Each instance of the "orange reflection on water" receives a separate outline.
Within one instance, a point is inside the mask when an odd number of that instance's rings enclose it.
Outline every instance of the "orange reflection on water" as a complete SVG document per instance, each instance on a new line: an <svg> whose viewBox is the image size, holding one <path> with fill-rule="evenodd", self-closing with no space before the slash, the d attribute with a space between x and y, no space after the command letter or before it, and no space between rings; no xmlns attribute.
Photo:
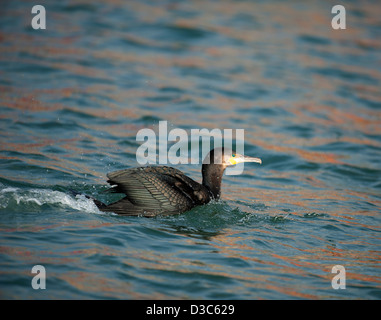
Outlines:
<svg viewBox="0 0 381 320"><path fill-rule="evenodd" d="M291 109L298 117L298 121L302 121L306 123L313 123L325 126L336 126L346 128L352 128L366 134L381 134L381 116L379 112L375 111L362 109L360 115L358 110L349 107L344 109L340 109L332 106L327 105L303 104L303 105L295 107ZM306 111L317 115L317 117L312 117L305 114ZM320 115L324 116L323 118L318 116Z"/></svg>
<svg viewBox="0 0 381 320"><path fill-rule="evenodd" d="M27 110L38 112L43 111L53 111L62 109L63 105L59 103L44 103L38 99L37 99L35 95L31 94L25 96L17 97L11 97L1 94L2 103L5 107L18 109Z"/></svg>
<svg viewBox="0 0 381 320"><path fill-rule="evenodd" d="M54 146L63 148L67 151L71 149L77 152L80 151L82 155L90 152L88 151L72 147L73 143L77 142L79 138L55 140L44 138L33 137L34 141L39 141L37 142L14 143L2 141L2 150L13 151L26 155L25 157L0 156L1 159L11 159L25 161L25 162L42 168L56 170L79 176L83 176L84 172L96 176L99 174L94 171L84 162L79 162L75 159L71 159L72 155L68 154L64 155L58 155L51 153L47 153L41 150L46 147ZM13 176L14 179L26 180L25 176L21 172L19 176ZM40 160L27 155L38 155L42 157Z"/></svg>

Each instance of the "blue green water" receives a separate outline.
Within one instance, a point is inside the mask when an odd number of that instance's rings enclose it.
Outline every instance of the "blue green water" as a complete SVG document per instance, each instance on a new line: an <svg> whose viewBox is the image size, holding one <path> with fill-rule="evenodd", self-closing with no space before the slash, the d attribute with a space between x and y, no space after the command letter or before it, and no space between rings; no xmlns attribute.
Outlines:
<svg viewBox="0 0 381 320"><path fill-rule="evenodd" d="M132 299L381 299L380 255L381 169L381 6L376 0L363 3L345 2L347 30L332 30L331 25L333 1L154 1L39 1L46 9L46 30L34 30L31 26L33 1L16 0L1 5L0 25L0 298L5 299L90 299L109 298ZM143 128L157 129L159 120L168 121L168 129L245 129L245 154L262 158L263 165L247 164L243 175L223 177L222 200L179 215L153 218L125 217L99 211L89 199L70 194L73 189L108 202L115 201L115 195L105 194L107 172L136 166L137 131ZM33 265L43 265L46 270L46 290L32 289ZM340 264L346 269L346 289L333 289L331 269ZM182 164L175 166L200 182L200 166Z"/></svg>

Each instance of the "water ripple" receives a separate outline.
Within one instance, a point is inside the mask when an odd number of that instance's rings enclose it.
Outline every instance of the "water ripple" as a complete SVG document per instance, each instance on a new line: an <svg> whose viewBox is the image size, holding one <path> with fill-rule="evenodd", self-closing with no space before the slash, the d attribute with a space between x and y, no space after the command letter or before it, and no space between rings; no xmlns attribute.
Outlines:
<svg viewBox="0 0 381 320"><path fill-rule="evenodd" d="M49 2L47 30L33 30L30 26L30 8L26 2L8 2L0 23L0 236L0 270L1 298L83 299L87 298L156 299L380 299L379 256L381 167L380 68L380 7L375 0L363 5L346 2L348 29L332 31L330 5L324 2L301 3L230 1L147 3L140 1L96 3ZM143 128L157 129L160 120L168 120L168 129L239 128L245 130L245 153L263 158L263 166L245 166L244 175L223 177L222 201L208 204L181 215L147 218L125 217L102 213L84 196L72 196L71 189L108 202L114 201L120 196L106 194L106 172L136 166L137 131ZM48 269L47 290L38 293L30 288L30 269L37 264L43 264ZM344 265L347 271L347 290L331 289L332 265ZM201 180L200 165L177 165L197 182Z"/></svg>

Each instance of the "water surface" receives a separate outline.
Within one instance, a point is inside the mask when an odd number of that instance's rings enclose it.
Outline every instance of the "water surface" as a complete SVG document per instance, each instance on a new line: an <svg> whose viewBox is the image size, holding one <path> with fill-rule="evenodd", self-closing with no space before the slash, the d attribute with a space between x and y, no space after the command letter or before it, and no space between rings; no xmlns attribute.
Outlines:
<svg viewBox="0 0 381 320"><path fill-rule="evenodd" d="M154 3L138 1L40 1L47 11L47 30L31 29L33 1L17 1L3 5L0 21L0 297L4 299L381 299L380 256L381 171L381 40L381 7L377 1L346 2L347 30L332 30L331 25L333 1L158 1ZM137 130L144 128L157 129L159 120L167 120L170 128L245 129L245 154L263 158L263 165L248 164L241 176L224 176L222 201L197 208L182 215L152 218L124 217L99 212L92 202L84 197L70 195L73 189L108 202L116 199L105 192L106 172L136 166ZM31 288L33 265L45 265L47 275L45 291ZM334 290L331 285L333 265L343 265L346 271L346 289ZM200 182L200 165L175 166Z"/></svg>

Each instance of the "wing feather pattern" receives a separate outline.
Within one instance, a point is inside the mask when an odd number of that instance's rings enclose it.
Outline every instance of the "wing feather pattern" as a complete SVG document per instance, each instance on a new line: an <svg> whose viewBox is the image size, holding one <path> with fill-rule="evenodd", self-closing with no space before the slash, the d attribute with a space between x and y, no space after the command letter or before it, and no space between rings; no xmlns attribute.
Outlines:
<svg viewBox="0 0 381 320"><path fill-rule="evenodd" d="M105 211L112 211L120 214L152 216L159 214L173 214L183 212L189 210L197 205L205 203L210 200L209 195L204 186L191 179L175 168L163 166L150 166L120 170L107 174L108 182L116 187L109 189L115 192L125 193L126 197L114 203L107 206Z"/></svg>

